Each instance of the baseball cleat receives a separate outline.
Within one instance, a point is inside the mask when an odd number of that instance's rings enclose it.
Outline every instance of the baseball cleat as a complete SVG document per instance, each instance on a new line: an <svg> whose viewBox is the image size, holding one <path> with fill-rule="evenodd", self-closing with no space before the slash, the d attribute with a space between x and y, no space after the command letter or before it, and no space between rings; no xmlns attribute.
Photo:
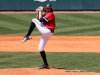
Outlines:
<svg viewBox="0 0 100 75"><path fill-rule="evenodd" d="M29 40L32 39L31 35L30 37L29 35Z"/></svg>
<svg viewBox="0 0 100 75"><path fill-rule="evenodd" d="M42 66L37 69L42 69L47 68L45 69L50 69L49 65L47 65L43 64Z"/></svg>
<svg viewBox="0 0 100 75"><path fill-rule="evenodd" d="M29 40L33 38L30 36L26 36L25 34L25 36L21 42L27 42L25 41Z"/></svg>

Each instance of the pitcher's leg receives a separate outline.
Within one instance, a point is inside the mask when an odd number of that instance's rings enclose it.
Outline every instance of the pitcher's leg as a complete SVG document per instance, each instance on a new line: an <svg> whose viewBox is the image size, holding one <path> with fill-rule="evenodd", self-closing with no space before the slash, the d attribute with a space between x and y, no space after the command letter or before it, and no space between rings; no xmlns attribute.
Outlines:
<svg viewBox="0 0 100 75"><path fill-rule="evenodd" d="M45 26L44 28L43 25L40 21L36 19L32 19L32 22L34 22L37 28L40 32L42 34L47 34L52 32Z"/></svg>
<svg viewBox="0 0 100 75"><path fill-rule="evenodd" d="M27 35L25 35L22 41L23 42L27 41L27 40L31 39L31 36L30 36L35 27L35 23L31 22L30 28L29 29Z"/></svg>
<svg viewBox="0 0 100 75"><path fill-rule="evenodd" d="M27 36L30 36L35 27L35 25L32 21L31 24L27 34Z"/></svg>
<svg viewBox="0 0 100 75"><path fill-rule="evenodd" d="M38 50L39 48L40 53L44 63L41 67L38 68L40 69L45 68L49 68L47 61L46 56L44 49L45 46L48 40L42 35L40 41L39 46Z"/></svg>
<svg viewBox="0 0 100 75"><path fill-rule="evenodd" d="M45 51L41 51L43 52L40 52L40 54L43 60L44 64L40 67L38 68L40 69L45 68L49 68L49 66L47 62Z"/></svg>
<svg viewBox="0 0 100 75"><path fill-rule="evenodd" d="M42 34L41 37L38 49L39 49L40 52L44 51L44 48L47 42L47 40Z"/></svg>

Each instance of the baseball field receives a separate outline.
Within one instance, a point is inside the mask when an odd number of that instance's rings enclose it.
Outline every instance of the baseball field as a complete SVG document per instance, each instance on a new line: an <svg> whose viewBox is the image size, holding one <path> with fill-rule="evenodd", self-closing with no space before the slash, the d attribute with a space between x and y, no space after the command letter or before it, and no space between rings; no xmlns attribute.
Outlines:
<svg viewBox="0 0 100 75"><path fill-rule="evenodd" d="M52 69L46 69L38 70L38 67L42 65L43 64L42 59L38 50L38 48L39 42L41 37L39 32L35 27L35 29L32 33L32 39L27 41L28 42L22 43L21 41L28 30L32 19L36 17L36 13L0 13L0 75L100 75L100 12L96 13L87 13L89 12L81 13L82 12L74 13L71 12L67 13L55 13L56 21L56 27L55 32L52 37L48 42L45 48L45 52L46 52L48 62L51 68Z"/></svg>

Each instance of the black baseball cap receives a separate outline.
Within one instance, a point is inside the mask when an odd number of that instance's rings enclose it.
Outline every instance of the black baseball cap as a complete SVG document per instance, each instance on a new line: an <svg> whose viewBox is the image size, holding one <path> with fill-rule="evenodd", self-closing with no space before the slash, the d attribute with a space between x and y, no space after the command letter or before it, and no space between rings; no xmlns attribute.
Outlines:
<svg viewBox="0 0 100 75"><path fill-rule="evenodd" d="M52 4L46 4L45 8L52 8L51 5Z"/></svg>

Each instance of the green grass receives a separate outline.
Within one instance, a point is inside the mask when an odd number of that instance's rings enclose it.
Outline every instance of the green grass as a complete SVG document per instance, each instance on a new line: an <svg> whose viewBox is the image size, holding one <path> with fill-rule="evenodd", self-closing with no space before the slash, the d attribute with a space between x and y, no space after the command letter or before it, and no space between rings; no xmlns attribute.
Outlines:
<svg viewBox="0 0 100 75"><path fill-rule="evenodd" d="M77 70L92 71L100 71L100 53L70 53L66 52L62 53L64 52L61 53L57 52L59 53L52 52L48 52L46 53L48 62L51 68L52 67L58 68L73 69ZM38 67L42 65L43 64L42 59L39 52L0 52L0 69L9 68L23 68Z"/></svg>
<svg viewBox="0 0 100 75"><path fill-rule="evenodd" d="M68 14L63 13L65 14L60 14L56 13L55 15L56 19L56 27L54 35L70 36L99 36L100 34L100 13L68 13L70 14L66 13ZM0 14L0 35L25 35L28 31L32 18L35 18L36 16L36 14ZM37 29L36 27L35 29L32 33L32 35L40 35L40 33Z"/></svg>
<svg viewBox="0 0 100 75"><path fill-rule="evenodd" d="M100 13L80 13L82 14L76 13L78 14L55 14L56 20L56 27L54 35L69 36L99 36L100 34ZM100 53L69 53L65 52L59 53L60 52L56 53L48 52L46 53L47 55L48 62L51 68L52 67L60 68L73 69L78 70L91 71L99 71L100 73ZM42 65L42 59L39 52L0 52L0 69L11 68L21 68L38 67ZM32 18L35 18L36 16L36 14L0 14L0 35L25 35L27 32L29 28ZM32 33L32 35L40 35L40 33L35 27L35 29Z"/></svg>

